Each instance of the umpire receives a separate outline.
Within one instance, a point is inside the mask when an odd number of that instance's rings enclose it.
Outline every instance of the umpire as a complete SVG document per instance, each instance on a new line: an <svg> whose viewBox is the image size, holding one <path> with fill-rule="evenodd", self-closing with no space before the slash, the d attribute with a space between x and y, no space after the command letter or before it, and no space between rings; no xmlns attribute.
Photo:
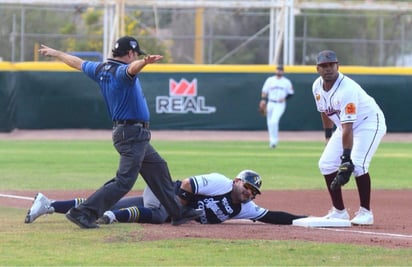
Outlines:
<svg viewBox="0 0 412 267"><path fill-rule="evenodd" d="M120 156L119 166L115 177L107 182L103 186L88 197L86 201L76 208L72 208L66 215L69 220L82 228L97 228L96 220L108 210L119 200L132 189L137 179L139 172L153 192L171 216L173 225L179 225L200 216L202 212L197 210L182 207L175 198L174 188L166 161L160 156L150 143L151 135L149 128L149 122L150 116L148 106L137 75L146 65L158 62L164 57L160 55L148 55L141 50L137 40L133 37L125 36L118 39L112 52L113 57L105 62L97 62L85 61L75 56L51 48L44 45L39 49L40 54L58 59L69 66L83 72L90 78L98 83L109 113L114 124L112 138L114 146ZM142 60L138 57L142 55L146 56Z"/></svg>

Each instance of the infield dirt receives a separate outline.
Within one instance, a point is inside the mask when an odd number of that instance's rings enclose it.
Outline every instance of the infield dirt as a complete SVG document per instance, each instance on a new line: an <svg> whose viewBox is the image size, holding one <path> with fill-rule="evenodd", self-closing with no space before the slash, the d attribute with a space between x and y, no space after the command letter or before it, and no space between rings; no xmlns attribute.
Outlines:
<svg viewBox="0 0 412 267"><path fill-rule="evenodd" d="M412 248L412 222L410 218L412 198L412 190L372 190L372 207L376 223L372 226L353 226L349 228L309 228L293 226L280 226L242 220L238 221L233 220L219 225L202 225L192 222L177 227L169 224L157 225L145 224L141 240L150 240L180 238L250 239L277 240L300 240L339 243L349 243L396 248ZM281 210L299 214L318 216L324 216L330 207L329 195L326 190L290 190L284 191L268 190L256 199L256 203L271 210ZM152 131L153 140L267 140L267 133L263 131L253 132L219 131ZM15 140L24 139L28 140L61 139L111 139L111 131L103 130L51 130L27 131L19 130L11 133L0 133L0 140ZM319 132L280 132L280 140L323 140L323 134ZM0 197L0 206L5 206L21 208L23 224L26 211L31 205L31 200L26 200ZM88 191L73 192L63 191L42 191L45 195L53 199L69 199L75 197L86 197L92 192ZM359 207L357 190L344 190L345 203L351 217ZM412 142L412 134L388 134L383 141ZM11 194L28 197L32 197L38 192L32 191L4 191L0 194ZM47 223L47 217L38 219L35 223ZM140 191L132 191L131 195L140 194ZM53 216L63 216L57 214Z"/></svg>

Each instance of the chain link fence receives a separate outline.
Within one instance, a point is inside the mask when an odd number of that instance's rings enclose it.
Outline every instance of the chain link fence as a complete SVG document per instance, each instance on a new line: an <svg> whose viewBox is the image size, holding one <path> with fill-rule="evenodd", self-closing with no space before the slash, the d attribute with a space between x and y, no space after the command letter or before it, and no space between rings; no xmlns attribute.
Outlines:
<svg viewBox="0 0 412 267"><path fill-rule="evenodd" d="M270 21L270 10L262 9L222 8L204 8L202 15L201 33L199 37L199 25L197 21L198 8L152 8L144 6L126 6L125 11L127 32L137 37L142 47L152 54L162 53L168 55L166 62L180 64L194 64L199 53L204 64L268 64L269 46L271 35L269 28ZM295 14L294 29L294 65L312 65L317 52L324 49L336 50L343 65L385 66L412 66L412 13L407 11L403 13L362 11L344 11L334 10L328 11L302 10ZM86 52L102 53L104 7L81 5L10 5L2 4L0 8L0 58L4 61L18 62L44 60L37 55L38 44L43 43L65 51ZM201 44L201 51L198 50L199 40Z"/></svg>

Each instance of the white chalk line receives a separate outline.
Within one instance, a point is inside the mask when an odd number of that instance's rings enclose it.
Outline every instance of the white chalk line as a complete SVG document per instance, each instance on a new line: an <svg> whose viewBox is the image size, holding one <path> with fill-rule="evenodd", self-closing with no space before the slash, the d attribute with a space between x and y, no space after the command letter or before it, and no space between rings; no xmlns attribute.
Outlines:
<svg viewBox="0 0 412 267"><path fill-rule="evenodd" d="M321 227L317 229L319 229L331 231L342 232L347 232L363 234L369 235L382 236L394 237L407 238L412 238L412 235L408 235L379 232L366 231L354 230L343 229L329 228L323 228ZM33 197L28 197L15 195L5 194L0 194L0 197L9 198L13 198L17 199L28 200L32 201L33 199Z"/></svg>
<svg viewBox="0 0 412 267"><path fill-rule="evenodd" d="M31 200L35 199L33 197L29 197L14 195L4 194L0 194L0 197L11 198L26 200Z"/></svg>
<svg viewBox="0 0 412 267"><path fill-rule="evenodd" d="M331 231L341 232L356 233L368 235L383 236L393 237L408 238L412 238L412 235L395 234L391 233L379 232L368 231L354 230L345 229L327 228L319 228L319 229Z"/></svg>

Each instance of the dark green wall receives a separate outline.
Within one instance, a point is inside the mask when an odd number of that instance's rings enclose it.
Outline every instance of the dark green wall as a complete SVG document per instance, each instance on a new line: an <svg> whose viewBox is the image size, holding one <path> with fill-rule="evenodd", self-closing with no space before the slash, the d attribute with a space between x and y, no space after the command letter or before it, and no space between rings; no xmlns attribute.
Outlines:
<svg viewBox="0 0 412 267"><path fill-rule="evenodd" d="M257 111L261 88L266 78L273 73L258 71L225 72L208 70L192 72L152 71L141 73L140 78L151 112L151 129L204 129L245 130L266 130L265 118L261 117ZM111 128L111 123L97 85L80 72L66 71L27 70L23 71L0 71L0 131L10 131L14 128L25 129L53 129L76 128L105 129ZM412 77L407 75L381 74L348 74L348 76L359 82L370 95L374 97L385 113L389 132L412 132L412 121L408 118L411 109L409 104L412 99ZM280 123L281 130L321 130L321 122L311 92L311 84L318 74L295 71L286 74L293 82L295 94L288 102L286 111ZM197 94L190 97L174 97L178 100L173 113L156 113L156 98L170 100L169 83L172 80L179 82L183 79L189 82L197 81ZM185 109L179 109L181 99L191 99ZM209 113L201 113L214 108L217 112ZM186 112L188 108L193 111Z"/></svg>
<svg viewBox="0 0 412 267"><path fill-rule="evenodd" d="M96 84L80 72L17 72L16 100L16 119L15 126L20 129L43 129L86 128L97 129L110 127L110 122L100 92Z"/></svg>
<svg viewBox="0 0 412 267"><path fill-rule="evenodd" d="M4 131L6 132L10 131L14 129L16 106L16 88L15 83L16 79L15 76L16 76L14 72L0 71L0 131Z"/></svg>

